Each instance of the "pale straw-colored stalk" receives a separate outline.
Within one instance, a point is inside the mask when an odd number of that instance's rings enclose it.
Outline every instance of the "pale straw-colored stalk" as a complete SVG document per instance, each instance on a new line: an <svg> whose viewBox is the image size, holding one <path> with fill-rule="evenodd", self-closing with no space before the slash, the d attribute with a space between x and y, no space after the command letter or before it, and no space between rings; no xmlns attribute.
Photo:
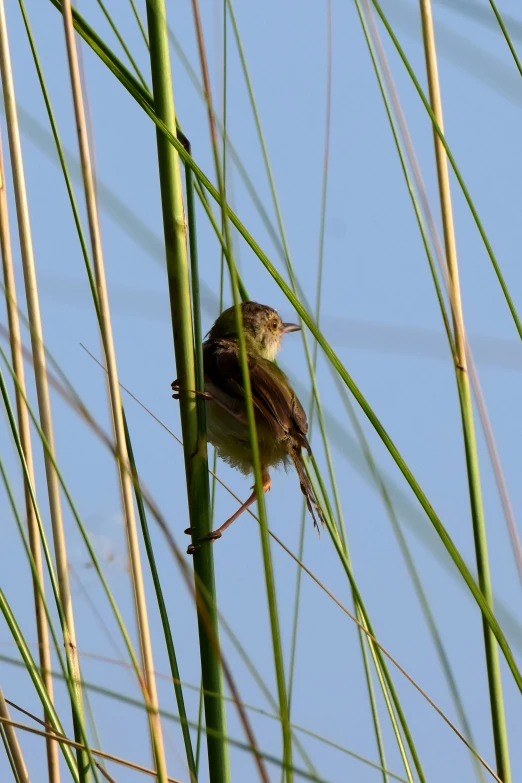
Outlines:
<svg viewBox="0 0 522 783"><path fill-rule="evenodd" d="M10 758L18 779L16 783L30 783L30 781L20 746L16 734L14 727L11 723L2 723L2 731L9 750ZM2 689L0 689L0 718L6 721L10 721L10 716ZM50 739L46 739L48 744ZM57 743L54 744L58 747Z"/></svg>
<svg viewBox="0 0 522 783"><path fill-rule="evenodd" d="M371 33L401 133L430 234L436 256L447 291L449 286L448 273L445 254L429 201L419 164L393 79L369 0L364 3ZM479 377L470 344L466 336L466 347L471 388L475 396L478 411L499 493L509 535L519 579L522 586L522 545L507 485Z"/></svg>
<svg viewBox="0 0 522 783"><path fill-rule="evenodd" d="M167 774L160 717L158 711L158 702L152 650L134 506L132 481L128 466L128 458L114 345L112 331L97 207L95 186L89 146L87 127L70 0L64 0L62 10L67 51L84 186L97 293L100 311L100 328L107 370L108 388L119 470L120 484L132 579L144 678L146 688L154 759L160 781L166 781Z"/></svg>
<svg viewBox="0 0 522 783"><path fill-rule="evenodd" d="M461 410L477 565L480 588L489 606L493 609L493 599L488 557L485 525L469 378L463 315L460 292L459 275L447 157L443 144L434 128L434 143L446 258L449 280L449 292L454 331L455 349L455 367ZM506 783L511 783L511 777L498 650L495 638L488 624L484 621L483 626L497 770L499 777ZM443 116L439 82L435 39L430 0L420 0L420 6L427 72L431 107L437 123L443 130Z"/></svg>
<svg viewBox="0 0 522 783"><path fill-rule="evenodd" d="M3 157L2 141L0 135L0 246L2 258L3 275L11 352L13 368L25 395L25 375L21 343L21 338L10 236L6 184ZM38 586L33 579L34 603L41 675L51 701L53 697L53 685L51 671L51 660L48 629L44 606ZM37 572L39 582L43 589L44 584L40 535L29 488L24 481L26 515L30 546ZM35 483L29 417L22 395L16 387L15 392L20 438L29 476L33 487ZM59 751L57 743L46 738L46 743L49 783L59 783Z"/></svg>
<svg viewBox="0 0 522 783"><path fill-rule="evenodd" d="M40 422L51 453L54 454L54 438L39 301L21 145L4 2L0 0L0 65L7 125L20 245L31 339ZM44 455L49 504L52 526L59 591L64 620L63 633L68 663L75 690L71 695L77 704L73 711L77 739L84 737L84 731L78 722L83 720L82 700L79 665L68 571L66 545L63 524L58 477L49 454L45 450ZM81 758L80 769L88 768L87 760Z"/></svg>

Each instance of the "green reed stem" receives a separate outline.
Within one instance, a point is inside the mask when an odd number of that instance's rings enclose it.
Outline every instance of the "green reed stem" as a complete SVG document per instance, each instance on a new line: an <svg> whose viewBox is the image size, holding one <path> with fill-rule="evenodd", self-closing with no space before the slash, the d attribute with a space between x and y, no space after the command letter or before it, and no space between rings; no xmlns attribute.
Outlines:
<svg viewBox="0 0 522 783"><path fill-rule="evenodd" d="M191 390L196 389L196 373L184 212L178 152L158 130L157 137L158 161L166 252L166 259L177 374L184 388ZM201 427L202 418L194 394L181 393L180 398L180 415L183 438L190 523L195 541L210 531L210 506L206 433ZM221 660L219 654L219 640L213 555L211 546L203 547L194 560L195 582L203 686L206 692L223 694L223 678ZM148 0L147 15L154 103L158 114L172 133L176 134L176 118L173 95L164 0ZM220 698L213 698L206 694L205 699L205 715L207 728L211 730L207 735L208 759L211 783L228 783L230 777L227 745L222 739L226 732L226 719L224 701ZM213 729L218 736L211 735Z"/></svg>

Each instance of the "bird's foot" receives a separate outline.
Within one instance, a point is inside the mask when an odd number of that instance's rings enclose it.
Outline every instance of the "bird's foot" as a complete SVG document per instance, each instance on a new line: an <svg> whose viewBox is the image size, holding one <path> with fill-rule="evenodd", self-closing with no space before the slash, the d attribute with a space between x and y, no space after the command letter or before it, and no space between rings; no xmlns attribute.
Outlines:
<svg viewBox="0 0 522 783"><path fill-rule="evenodd" d="M198 539L198 542L205 542L207 541L212 542L222 537L222 532L215 530L217 531L212 531L208 534ZM201 547L201 543L189 545L187 549L187 554L193 555L197 553ZM191 534L192 530L191 528L187 528L184 533Z"/></svg>
<svg viewBox="0 0 522 783"><path fill-rule="evenodd" d="M212 400L213 396L207 392L203 392L195 390L191 390L183 389L177 381L173 381L171 385L172 390L176 393L172 394L173 399L180 400L180 392L185 391L199 396L206 400Z"/></svg>
<svg viewBox="0 0 522 783"><path fill-rule="evenodd" d="M184 534L191 535L193 531L193 528L191 527L189 527L184 530Z"/></svg>
<svg viewBox="0 0 522 783"><path fill-rule="evenodd" d="M212 531L208 534L207 535L200 538L199 541L214 541L222 537L222 533L218 530L214 531Z"/></svg>

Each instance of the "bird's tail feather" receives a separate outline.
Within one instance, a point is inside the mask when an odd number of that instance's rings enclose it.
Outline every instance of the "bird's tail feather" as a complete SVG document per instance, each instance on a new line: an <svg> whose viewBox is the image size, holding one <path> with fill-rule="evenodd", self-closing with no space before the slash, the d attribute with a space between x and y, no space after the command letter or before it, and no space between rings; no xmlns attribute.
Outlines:
<svg viewBox="0 0 522 783"><path fill-rule="evenodd" d="M315 527L320 534L320 530L317 518L320 520L322 526L325 527L324 515L318 502L312 485L307 475L299 447L295 447L290 450L290 455L299 478L301 490L306 499L307 506L313 520Z"/></svg>

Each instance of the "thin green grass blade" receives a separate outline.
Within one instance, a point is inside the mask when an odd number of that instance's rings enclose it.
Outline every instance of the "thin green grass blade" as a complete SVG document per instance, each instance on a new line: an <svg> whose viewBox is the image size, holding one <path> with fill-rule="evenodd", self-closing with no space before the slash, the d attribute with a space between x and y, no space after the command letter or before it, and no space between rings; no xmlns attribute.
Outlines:
<svg viewBox="0 0 522 783"><path fill-rule="evenodd" d="M77 684L74 677L74 670L66 649L66 664L59 652L61 649L34 560L14 499L3 464L0 459L0 470L17 524L31 568L33 577L38 588L50 630L68 686L72 712L74 721L82 741L86 747L88 769L84 768L82 774L86 775L91 768L96 780L98 779L91 754L79 703ZM66 624L65 612L62 606L58 584L36 497L25 459L16 422L2 371L0 368L0 390L14 442L20 459L25 480L31 499L40 534L41 542L54 596L62 632ZM42 688L47 692L44 682L39 674L37 691ZM41 702L47 711L47 702L52 702L47 694L46 701ZM0 348L3 359L7 361L3 350ZM12 369L8 363L8 369ZM75 761L75 769L78 769ZM80 758L84 758L83 753Z"/></svg>
<svg viewBox="0 0 522 783"><path fill-rule="evenodd" d="M515 63L520 75L522 76L522 64L519 58L502 16L494 0L489 0L490 5L507 44L513 57Z"/></svg>
<svg viewBox="0 0 522 783"><path fill-rule="evenodd" d="M374 7L396 49L417 92L430 118L434 130L444 147L449 161L472 215L493 267L519 335L522 340L522 326L518 314L494 252L470 194L443 132L436 120L428 100L416 76L414 71L399 42L378 0L371 0Z"/></svg>
<svg viewBox="0 0 522 783"><path fill-rule="evenodd" d="M102 40L77 12L74 12L74 21L76 30L93 49L112 72L133 96L157 126L177 149L184 162L190 166L198 178L216 201L220 202L220 195L194 161L180 152L179 142L169 132L165 125L156 116L150 102L150 98ZM519 335L522 340L522 326L491 245L462 176L445 138L434 117L426 97L392 29L377 0L372 0L379 16L383 22L429 115L435 130L444 146L450 162L483 241L493 266ZM266 266L261 249L232 210L228 207L227 212L231 221L262 262ZM49 0L57 9L61 9L60 0Z"/></svg>
<svg viewBox="0 0 522 783"><path fill-rule="evenodd" d="M344 387L340 383L338 377L333 375L344 406L358 439L369 469L380 494L408 572L420 604L453 701L465 735L471 744L475 746L472 730L464 707L457 680L452 668L451 663L434 617L419 574L398 519L394 506L385 482L382 478L363 430ZM483 769L474 756L471 756L475 766L475 773L481 782L485 783Z"/></svg>
<svg viewBox="0 0 522 783"><path fill-rule="evenodd" d="M50 457L59 482L87 550L95 572L99 578L123 638L139 684L143 693L143 681L137 657L116 602L111 592L80 516L60 470L50 451L46 438L31 407L22 391L18 385L33 424L41 440L44 449ZM0 387L6 408L9 404L8 413L12 430L15 437L17 432L15 422L11 412L5 384L1 370L0 371ZM44 548L44 552L55 594L58 595L55 577L49 551ZM0 345L0 354L16 385L17 379L3 349ZM33 500L43 542L45 541L45 535L38 510L36 500ZM23 465L23 454L20 446L19 453ZM19 439L14 438L18 448ZM57 603L58 609L60 613L61 605Z"/></svg>
<svg viewBox="0 0 522 783"><path fill-rule="evenodd" d="M102 0L97 0L98 5L102 11L117 39L119 43L126 55L129 61L144 89L149 89L146 81L131 53L117 27L113 19Z"/></svg>
<svg viewBox="0 0 522 783"><path fill-rule="evenodd" d="M0 733L2 740L13 776L15 783L25 783L20 778L18 774L7 738L5 734L5 729L3 723L0 726Z"/></svg>
<svg viewBox="0 0 522 783"><path fill-rule="evenodd" d="M208 112L209 125L216 173L223 212L222 219L225 243L225 253L229 267L237 333L239 337L239 354L242 380L248 423L255 487L261 524L260 528L263 559L276 678L281 716L284 765L287 783L292 783L292 743L289 718L281 637L274 575L268 531L261 466L246 346L239 304L238 276L233 254L229 223L225 207L225 188L219 152L210 86L210 81L207 67L199 9L197 0L193 0L194 17ZM259 771L263 780L267 779L261 767ZM202 549L209 548L213 545L209 541Z"/></svg>
<svg viewBox="0 0 522 783"><path fill-rule="evenodd" d="M32 681L44 708L47 718L55 731L63 734L63 730L57 714L44 686L37 666L33 658L2 590L0 588L0 609L20 652L25 667ZM73 753L64 743L59 743L74 783L79 783L78 771Z"/></svg>
<svg viewBox="0 0 522 783"><path fill-rule="evenodd" d="M292 725L293 729L325 744L347 755L376 770L382 771L379 765L347 748L302 726ZM119 691L114 691L98 684L81 680L86 689L92 692L136 708L142 711L147 708L140 701ZM248 704L243 704L246 708L272 720L279 721L280 715L270 713ZM16 667L25 667L22 661L0 653L0 661ZM179 715L160 708L161 717L176 723L180 722ZM323 780L320 776L295 768L295 773L309 780L319 781ZM245 751L250 751L249 745L230 737L226 737L231 745ZM390 770L385 770L389 777L402 783L408 783L405 779ZM279 767L282 767L282 761L263 753L265 758L271 761ZM183 683L185 687L200 690L197 686L191 686L187 683ZM198 727L195 722L189 721L189 727L194 728ZM63 675L52 672L59 679L63 679ZM225 697L226 701L233 702L230 697Z"/></svg>
<svg viewBox="0 0 522 783"><path fill-rule="evenodd" d="M136 5L135 0L129 0L133 13L141 33L146 47L149 48L149 43L146 31L142 21L138 10Z"/></svg>
<svg viewBox="0 0 522 783"><path fill-rule="evenodd" d="M505 637L499 624L484 600L479 588L456 547L400 453L355 383L335 353L301 303L254 239L231 209L227 206L227 213L231 221L277 283L319 343L328 359L333 365L355 398L393 458L431 522L466 583L497 639L519 688L522 690L522 678ZM216 201L220 201L219 193L190 156L186 153L181 144L138 93L122 76L121 80L128 88L161 132L169 141L183 159L192 169L198 178ZM121 76L120 70L116 69L116 75ZM50 0L55 4L57 0Z"/></svg>
<svg viewBox="0 0 522 783"><path fill-rule="evenodd" d="M296 292L297 285L276 188L253 88L239 31L231 0L227 0L237 45L264 160L275 210L288 272L293 290ZM337 514L331 518L339 520L340 534L347 557L349 558L347 536L339 493L337 485L329 441L326 432L323 412L316 380L315 368L317 355L317 342L315 346L314 359L312 357L305 332L303 330L303 340L308 368L313 388L313 400L317 406L317 414L328 465L328 470L332 486ZM361 630L359 636L367 680L368 690L375 733L383 768L386 766L381 731L378 718L378 712L366 666L365 649L365 641ZM320 250L319 279L315 320L318 324L320 307L320 294L323 262L324 224L326 206L328 158L329 151L328 142L329 136L327 131L325 154L325 173L322 194L322 232L320 238ZM390 715L399 746L403 751L402 742L392 710ZM387 705L391 711L391 702L384 691L385 700ZM327 130L328 132L329 105L327 105ZM384 685L384 678L380 674L379 680ZM402 753L408 771L406 755ZM331 30L331 8L329 14ZM378 657L373 659L379 665ZM331 65L329 78L331 82Z"/></svg>
<svg viewBox="0 0 522 783"><path fill-rule="evenodd" d="M424 614L436 650L459 716L466 735L473 744L471 730L459 692L458 686L421 582L386 486L379 474L370 449L361 426L344 387L339 384L337 376L332 374L356 434L369 469L381 494L386 510ZM416 195L414 186L409 173L398 130L381 71L382 65L379 61L365 15L357 4L360 21L370 54L405 179L421 234L433 280L451 354L455 354L454 341L445 304L421 211ZM483 770L473 756L476 774L483 780Z"/></svg>
<svg viewBox="0 0 522 783"><path fill-rule="evenodd" d="M136 502L146 551L151 570L152 578L162 624L174 688L176 701L178 709L190 776L192 781L197 782L197 774L190 733L187 723L187 718L177 659L167 610L164 598L149 531L145 508L142 494L126 417L122 406L123 416L130 468L134 486Z"/></svg>

